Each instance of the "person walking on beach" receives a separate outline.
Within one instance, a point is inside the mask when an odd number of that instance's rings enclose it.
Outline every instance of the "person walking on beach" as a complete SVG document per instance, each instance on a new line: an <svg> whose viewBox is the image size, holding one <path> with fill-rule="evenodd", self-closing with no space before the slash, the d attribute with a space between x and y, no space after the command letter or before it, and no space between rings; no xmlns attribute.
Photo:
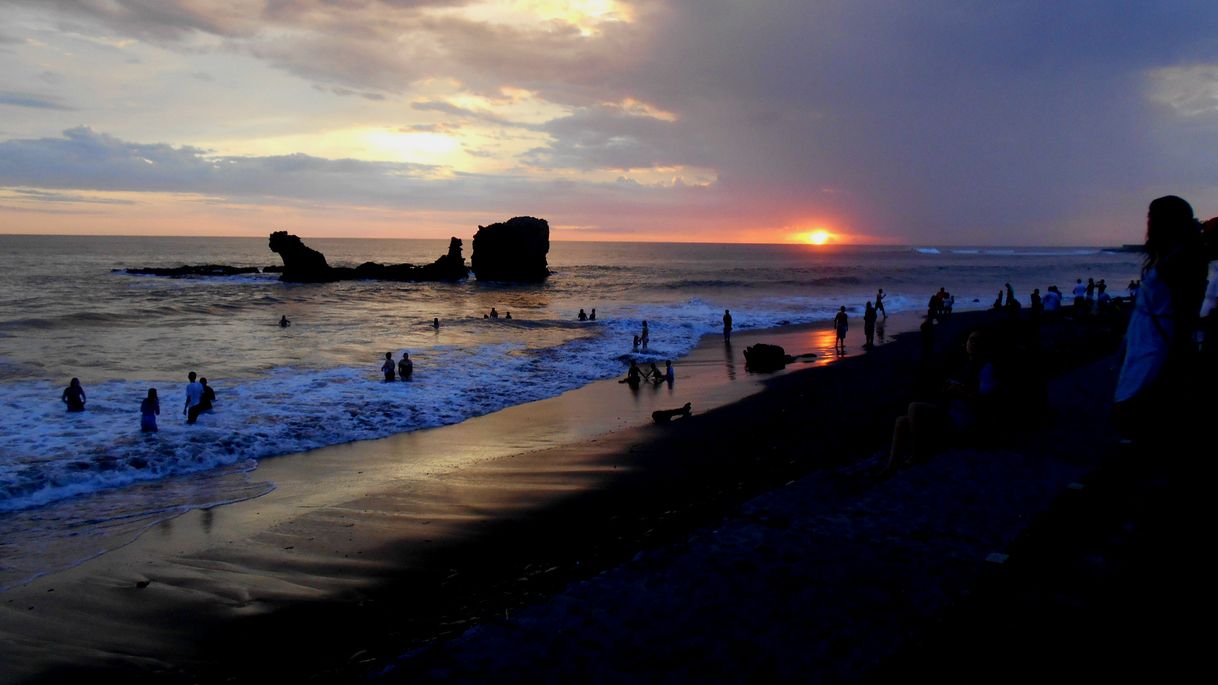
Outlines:
<svg viewBox="0 0 1218 685"><path fill-rule="evenodd" d="M188 383L185 390L185 402L183 412L187 417L187 424L195 424L198 416L199 410L198 408L202 400L204 388L202 384L197 381L197 376L196 372L192 371L188 373Z"/></svg>
<svg viewBox="0 0 1218 685"><path fill-rule="evenodd" d="M732 318L729 310L725 309L723 317L723 336L726 341L730 340L730 337L732 329Z"/></svg>
<svg viewBox="0 0 1218 685"><path fill-rule="evenodd" d="M286 315L282 315L278 325L282 328L290 327L291 323L287 318Z"/></svg>
<svg viewBox="0 0 1218 685"><path fill-rule="evenodd" d="M875 307L877 314L882 315L886 320L887 316L883 301L885 297L883 289L879 288L875 300Z"/></svg>
<svg viewBox="0 0 1218 685"><path fill-rule="evenodd" d="M588 317L583 308L580 308L577 319L582 322L588 320Z"/></svg>
<svg viewBox="0 0 1218 685"><path fill-rule="evenodd" d="M143 399L140 406L141 417L140 426L141 432L158 432L157 419L160 409L156 388L148 388L147 397Z"/></svg>
<svg viewBox="0 0 1218 685"><path fill-rule="evenodd" d="M68 412L82 412L85 410L86 394L78 378L73 377L70 381L69 386L66 387L61 395L61 400L66 406Z"/></svg>
<svg viewBox="0 0 1218 685"><path fill-rule="evenodd" d="M840 354L845 354L845 345L844 343L848 327L848 318L845 307L841 306L834 319L834 328L836 335L835 350Z"/></svg>
<svg viewBox="0 0 1218 685"><path fill-rule="evenodd" d="M387 382L391 382L395 380L395 366L391 352L385 352L385 360L381 368L384 375L384 380Z"/></svg>
<svg viewBox="0 0 1218 685"><path fill-rule="evenodd" d="M864 319L865 348L870 349L874 346L874 339L877 315L876 311L871 302L866 302L865 306Z"/></svg>
<svg viewBox="0 0 1218 685"><path fill-rule="evenodd" d="M400 380L405 381L409 381L412 379L413 367L413 363L409 357L409 353L404 351L400 360L397 364L397 369Z"/></svg>

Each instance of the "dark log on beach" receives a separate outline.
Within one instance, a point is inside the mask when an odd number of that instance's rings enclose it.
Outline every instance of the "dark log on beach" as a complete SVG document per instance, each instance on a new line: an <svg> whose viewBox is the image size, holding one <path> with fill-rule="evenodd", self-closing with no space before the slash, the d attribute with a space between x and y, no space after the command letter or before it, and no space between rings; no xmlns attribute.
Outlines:
<svg viewBox="0 0 1218 685"><path fill-rule="evenodd" d="M278 231L271 234L269 241L270 249L280 255L284 262L280 280L286 282L314 283L347 280L436 281L455 281L469 277L462 254L462 241L455 237L451 238L448 252L429 265L393 264L389 265L367 262L357 267L331 267L322 253L306 246L299 238L284 231Z"/></svg>
<svg viewBox="0 0 1218 685"><path fill-rule="evenodd" d="M150 267L130 268L121 270L128 274L137 275L150 275L177 278L193 276L229 276L256 273L260 272L259 267L238 267L223 265L209 265L184 265L179 267L165 268Z"/></svg>
<svg viewBox="0 0 1218 685"><path fill-rule="evenodd" d="M530 217L515 217L505 222L480 226L473 239L473 252L471 256L471 269L478 280L521 282L543 282L550 274L546 259L549 247L549 228L547 220Z"/></svg>

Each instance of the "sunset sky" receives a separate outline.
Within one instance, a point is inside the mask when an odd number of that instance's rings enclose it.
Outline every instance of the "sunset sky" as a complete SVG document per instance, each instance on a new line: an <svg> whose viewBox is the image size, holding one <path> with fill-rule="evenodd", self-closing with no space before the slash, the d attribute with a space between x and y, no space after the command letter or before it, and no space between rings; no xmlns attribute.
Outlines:
<svg viewBox="0 0 1218 685"><path fill-rule="evenodd" d="M1140 241L1148 200L1171 192L1190 200L1202 218L1218 212L1218 3L1188 2L570 0L0 0L0 233L262 235L283 228L303 236L470 237L477 226L525 214L549 219L554 240L782 242L807 241L919 244L1115 244Z"/></svg>

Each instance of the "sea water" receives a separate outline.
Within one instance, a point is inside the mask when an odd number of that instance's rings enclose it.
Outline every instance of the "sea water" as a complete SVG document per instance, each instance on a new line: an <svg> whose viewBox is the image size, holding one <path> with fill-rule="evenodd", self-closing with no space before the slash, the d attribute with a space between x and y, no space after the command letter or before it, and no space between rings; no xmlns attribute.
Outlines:
<svg viewBox="0 0 1218 685"><path fill-rule="evenodd" d="M1026 306L1030 290L1056 284L1068 295L1075 278L1105 278L1116 295L1138 272L1138 256L1092 248L833 247L697 244L553 243L548 258L553 275L544 284L343 282L327 284L285 284L275 274L177 279L124 274L125 267L214 263L256 267L280 263L264 239L0 236L0 589L10 579L55 562L31 553L29 540L93 535L107 529L135 530L182 511L257 496L274 485L256 480L257 460L329 445L446 425L620 375L629 361L680 360L705 334L719 332L724 309L730 309L737 331L829 320L841 305L853 316L883 287L887 312L922 308L940 286L955 294L957 309L988 306L1008 281ZM447 250L447 240L306 240L337 267L368 262L428 264ZM188 426L182 413L188 371L204 376L217 393L216 410ZM384 383L379 369L387 351L397 361L408 350L415 366L412 382ZM158 389L161 405L158 434L139 432L139 405L150 387ZM71 377L80 377L88 397L87 412L67 413L59 397ZM646 352L632 351L631 340L647 320L651 344ZM576 320L580 308L598 315L594 323ZM287 329L276 325L282 315L293 322ZM502 318L484 318L493 306Z"/></svg>

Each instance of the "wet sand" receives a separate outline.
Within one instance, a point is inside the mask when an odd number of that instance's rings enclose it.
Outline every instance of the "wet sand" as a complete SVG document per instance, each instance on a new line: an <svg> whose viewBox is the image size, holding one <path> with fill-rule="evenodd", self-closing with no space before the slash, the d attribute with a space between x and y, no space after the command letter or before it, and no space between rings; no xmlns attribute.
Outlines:
<svg viewBox="0 0 1218 685"><path fill-rule="evenodd" d="M766 463L765 455L750 454L754 430L768 431L767 440L797 438L788 427L767 425L786 414L790 390L840 366L847 386L869 381L851 378L850 368L908 368L913 342L889 343L862 355L861 321L854 321L846 356L822 371L806 371L834 360L832 332L822 325L756 332L735 331L730 351L718 337L708 337L689 357L676 361L677 383L633 390L612 380L452 426L266 460L250 477L275 483L277 489L262 498L187 514L157 525L126 546L0 595L0 657L5 681L85 678L101 669L139 680L250 680L277 675L345 674L363 672L407 649L462 630L479 620L553 591L568 579L599 570L717 515L724 506L836 458L830 444L812 447L805 458ZM800 360L780 374L748 374L741 350L757 341L782 344L790 354L816 353L815 361ZM870 395L891 407L899 405L910 381L904 372L880 373L898 394L875 387ZM650 425L651 411L678 407L692 401L696 417L666 426ZM918 323L914 315L895 315L886 322L889 335ZM774 399L763 407L741 404L769 386Z"/></svg>

